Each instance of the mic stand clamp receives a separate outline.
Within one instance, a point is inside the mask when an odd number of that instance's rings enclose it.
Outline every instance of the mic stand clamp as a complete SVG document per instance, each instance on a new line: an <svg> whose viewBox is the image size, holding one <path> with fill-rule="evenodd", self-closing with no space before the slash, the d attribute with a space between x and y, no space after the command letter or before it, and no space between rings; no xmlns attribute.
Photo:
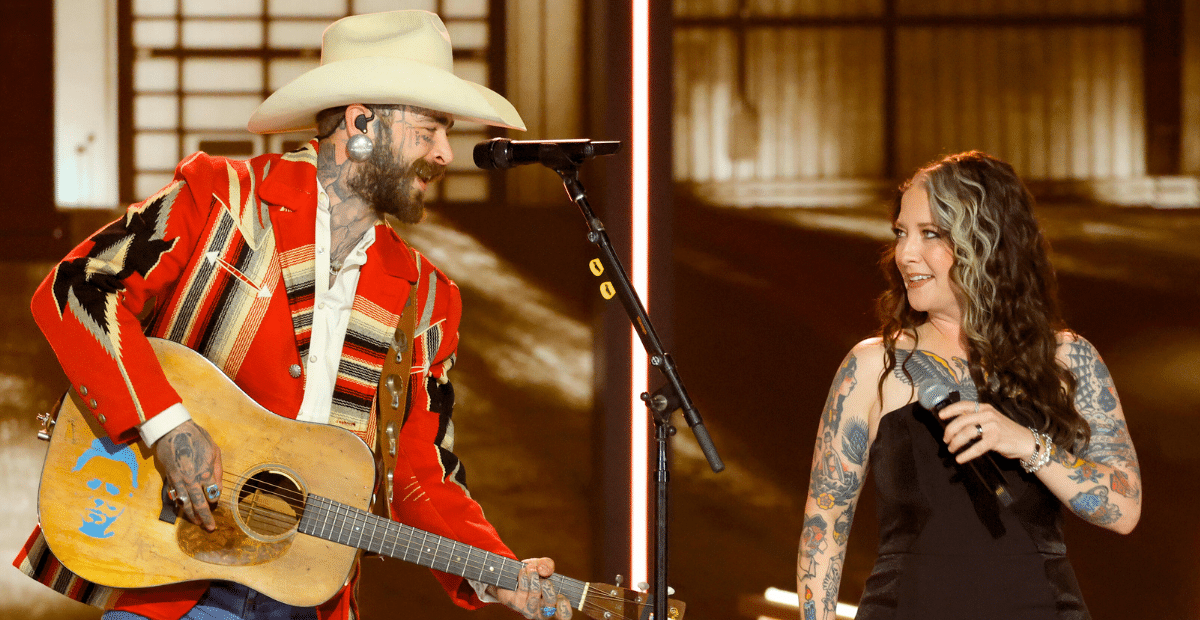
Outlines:
<svg viewBox="0 0 1200 620"><path fill-rule="evenodd" d="M599 259L610 276L614 296L618 297L650 358L651 365L660 371L667 383L652 394L642 393L641 397L653 415L656 431L657 455L655 476L656 492L654 579L652 587L654 618L668 620L668 533L669 465L667 455L667 440L677 432L669 422L674 411L681 410L699 445L714 472L721 472L724 467L699 414L687 393L670 354L665 351L629 278L612 247L602 221L594 215L588 203L585 191L578 177L578 164L563 153L562 157L542 157L542 162L560 175L570 198L579 208L589 229L587 239L601 250Z"/></svg>

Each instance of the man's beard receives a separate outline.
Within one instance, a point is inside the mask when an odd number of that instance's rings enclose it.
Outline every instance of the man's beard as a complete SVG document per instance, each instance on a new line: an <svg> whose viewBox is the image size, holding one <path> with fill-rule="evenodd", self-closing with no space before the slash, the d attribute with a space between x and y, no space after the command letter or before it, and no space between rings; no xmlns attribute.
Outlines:
<svg viewBox="0 0 1200 620"><path fill-rule="evenodd" d="M405 223L419 223L424 216L424 192L416 188L414 183L418 178L428 183L440 178L444 174L446 166L433 163L425 159L418 159L406 167L399 159L391 145L391 135L383 135L368 159L360 164L357 172L347 182L348 188L369 204L379 217L392 216Z"/></svg>

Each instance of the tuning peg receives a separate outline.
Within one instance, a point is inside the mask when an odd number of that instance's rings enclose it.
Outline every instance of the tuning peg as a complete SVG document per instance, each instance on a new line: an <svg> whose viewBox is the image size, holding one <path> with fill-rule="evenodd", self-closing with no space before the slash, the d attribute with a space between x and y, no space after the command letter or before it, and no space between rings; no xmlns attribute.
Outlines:
<svg viewBox="0 0 1200 620"><path fill-rule="evenodd" d="M637 586L637 589L641 591L649 591L650 588L648 583L644 582L640 582ZM674 588L668 586L668 596L671 596L675 594Z"/></svg>
<svg viewBox="0 0 1200 620"><path fill-rule="evenodd" d="M49 441L53 432L56 420L50 413L44 413L38 414L37 418L42 427L37 434L38 438L44 441Z"/></svg>
<svg viewBox="0 0 1200 620"><path fill-rule="evenodd" d="M623 580L623 576L619 574L617 574L614 581L615 581L615 586L620 587L621 587Z"/></svg>
<svg viewBox="0 0 1200 620"><path fill-rule="evenodd" d="M638 582L636 589L640 591L647 592L650 590L649 584L645 582ZM675 594L675 590L672 586L667 588L668 596L672 596ZM617 584L619 588L621 577L618 574Z"/></svg>

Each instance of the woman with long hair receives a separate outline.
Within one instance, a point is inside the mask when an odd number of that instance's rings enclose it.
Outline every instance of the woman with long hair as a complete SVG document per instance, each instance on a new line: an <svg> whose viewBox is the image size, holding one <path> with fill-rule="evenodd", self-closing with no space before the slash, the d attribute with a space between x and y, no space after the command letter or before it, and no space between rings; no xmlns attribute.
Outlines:
<svg viewBox="0 0 1200 620"><path fill-rule="evenodd" d="M974 150L950 156L919 170L903 187L892 213L895 238L881 263L889 285L879 300L880 334L855 346L843 361L829 393L818 429L797 565L802 619L833 619L848 535L869 462L874 468L880 536L879 555L860 602L858 620L882 618L1004 618L1074 620L1090 618L1064 549L1061 526L1063 505L1088 522L1125 534L1135 527L1141 512L1141 473L1113 382L1096 348L1063 325L1056 297L1056 282L1045 241L1032 211L1033 198L1009 164ZM938 405L917 402L922 392L941 395ZM992 471L992 481L972 470Z"/></svg>

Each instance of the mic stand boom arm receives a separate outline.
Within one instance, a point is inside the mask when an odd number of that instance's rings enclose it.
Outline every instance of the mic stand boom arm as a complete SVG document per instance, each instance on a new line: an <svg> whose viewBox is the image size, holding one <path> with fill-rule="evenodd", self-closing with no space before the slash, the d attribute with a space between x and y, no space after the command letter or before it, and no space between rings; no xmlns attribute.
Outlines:
<svg viewBox="0 0 1200 620"><path fill-rule="evenodd" d="M542 162L559 174L572 201L579 207L589 229L587 238L600 249L599 259L608 273L615 292L650 358L651 365L658 369L668 383L652 394L642 393L641 398L653 414L657 443L655 539L653 597L654 618L668 618L668 498L669 474L667 454L667 440L677 430L669 423L671 414L677 409L681 410L713 472L721 472L724 467L699 414L687 393L670 354L665 351L636 292L611 245L602 221L595 216L588 203L584 189L578 178L578 164L565 156L558 162Z"/></svg>

